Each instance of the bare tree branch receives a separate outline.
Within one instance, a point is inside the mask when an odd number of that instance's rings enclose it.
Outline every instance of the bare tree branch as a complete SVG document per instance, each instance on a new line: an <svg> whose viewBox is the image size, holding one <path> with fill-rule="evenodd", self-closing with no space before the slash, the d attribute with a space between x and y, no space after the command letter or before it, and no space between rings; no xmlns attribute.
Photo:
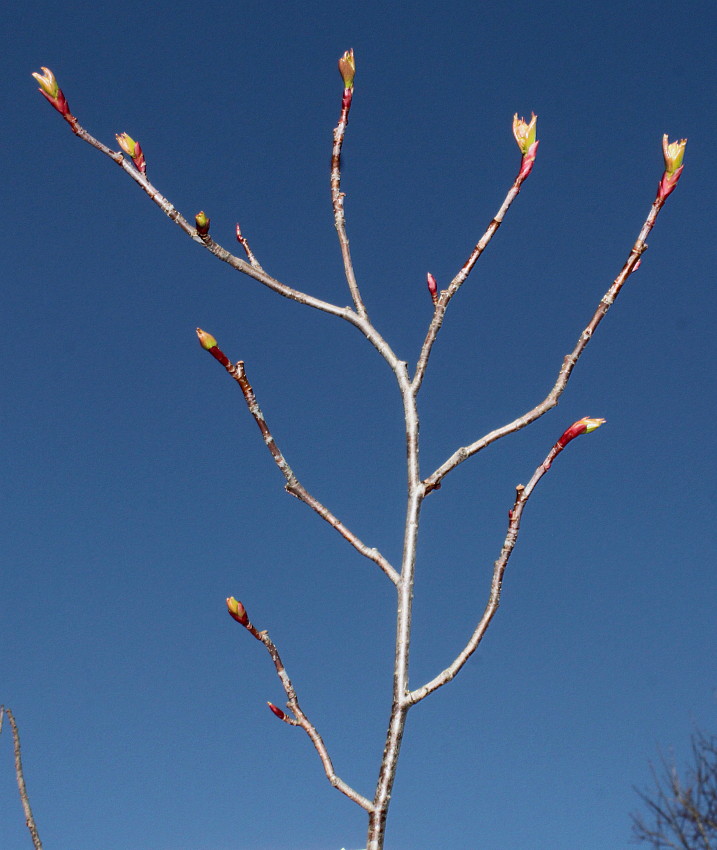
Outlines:
<svg viewBox="0 0 717 850"><path fill-rule="evenodd" d="M411 704L415 704L454 678L478 647L499 607L503 579L507 565L517 542L520 528L520 521L525 507L537 484L550 468L552 463L570 441L581 434L591 431L598 427L604 420L587 418L573 424L553 446L543 462L538 466L527 485L517 485L515 503L508 514L509 519L507 533L499 557L495 562L489 597L483 614L465 647L448 667L426 684L410 693L408 698Z"/></svg>
<svg viewBox="0 0 717 850"><path fill-rule="evenodd" d="M698 730L692 737L692 759L682 779L675 764L661 754L659 771L651 764L654 787L652 791L636 791L647 807L653 821L650 826L642 814L633 812L633 838L636 843L647 842L656 850L667 848L678 848L682 850L714 850L717 846L717 737L708 737Z"/></svg>
<svg viewBox="0 0 717 850"><path fill-rule="evenodd" d="M506 213L520 191L521 186L527 176L521 169L500 208L462 267L446 289L442 291L435 304L434 314L423 343L412 382L413 391L417 393L422 383L433 345L442 326L448 304L471 272L475 264L502 223Z"/></svg>
<svg viewBox="0 0 717 850"><path fill-rule="evenodd" d="M287 698L287 706L293 714L294 718L289 717L270 702L269 706L274 714L289 725L300 726L308 735L318 754L330 784L370 814L374 808L373 803L342 780L335 772L325 744L317 729L310 721L300 706L295 689L287 673L277 648L266 630L260 631L251 623L243 605L232 597L226 600L230 615L254 637L264 645L270 655Z"/></svg>
<svg viewBox="0 0 717 850"><path fill-rule="evenodd" d="M367 318L367 312L362 300L355 276L345 222L344 201L345 194L341 192L341 152L353 96L353 82L355 71L353 50L348 50L339 61L339 69L344 79L344 89L339 120L333 132L333 143L331 161L330 181L334 221L339 241L346 278L356 311L363 318Z"/></svg>
<svg viewBox="0 0 717 850"><path fill-rule="evenodd" d="M21 749L18 728L12 711L5 706L0 706L0 733L2 729L2 718L6 715L10 724L13 738L15 773L26 824L31 836L35 850L42 850L42 846L30 804L24 778L21 756Z"/></svg>
<svg viewBox="0 0 717 850"><path fill-rule="evenodd" d="M554 386L542 402L526 413L509 423L489 433L472 444L459 448L424 481L429 491L436 488L447 474L463 462L497 440L530 424L555 406L566 387L577 362L593 336L598 326L616 299L628 278L639 267L642 255L647 249L646 240L666 200L658 195L653 204L637 239L632 248L622 269L611 286L600 301L596 310L588 324L580 336L572 352L565 357Z"/></svg>
<svg viewBox="0 0 717 850"><path fill-rule="evenodd" d="M253 389L246 376L243 361L232 364L210 335L197 328L197 333L202 344L225 369L238 384L246 401L248 408L259 428L265 443L277 466L286 480L285 490L310 507L330 525L362 555L377 564L394 584L398 583L399 575L387 560L377 549L368 547L320 502L308 492L298 479L277 445L256 399ZM213 344L206 348L207 337Z"/></svg>

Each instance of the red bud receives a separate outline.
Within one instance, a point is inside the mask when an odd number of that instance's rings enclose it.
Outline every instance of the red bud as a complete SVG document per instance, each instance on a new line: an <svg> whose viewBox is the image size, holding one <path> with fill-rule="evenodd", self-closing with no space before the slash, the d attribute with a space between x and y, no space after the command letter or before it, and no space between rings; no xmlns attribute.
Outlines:
<svg viewBox="0 0 717 850"><path fill-rule="evenodd" d="M282 720L286 720L286 714L279 708L272 703L267 701L268 706L275 716Z"/></svg>

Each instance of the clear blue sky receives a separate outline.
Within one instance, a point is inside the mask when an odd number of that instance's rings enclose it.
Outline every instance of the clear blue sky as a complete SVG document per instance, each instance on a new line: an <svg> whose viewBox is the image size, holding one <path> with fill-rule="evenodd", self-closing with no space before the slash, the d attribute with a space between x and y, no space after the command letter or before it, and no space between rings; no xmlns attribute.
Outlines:
<svg viewBox="0 0 717 850"><path fill-rule="evenodd" d="M510 130L513 113L538 113L541 144L536 168L497 236L452 306L422 393L422 466L427 474L456 448L524 412L542 398L636 237L662 172L661 136L689 137L683 179L659 219L643 263L584 355L561 405L533 426L462 465L426 503L416 591L412 684L419 685L451 661L482 611L516 483L525 482L565 426L586 415L606 417L607 426L570 446L540 485L527 509L497 619L478 653L457 680L411 713L390 818L387 850L610 850L629 846L631 812L660 746L685 759L693 726L717 732L715 482L714 5L708 2L502 3L192 2L69 3L15 6L4 51L3 503L0 694L21 723L28 786L46 850L354 850L365 845L364 814L329 786L305 734L277 722L264 703L284 700L267 656L226 614L223 599L233 593L278 643L307 711L323 733L341 777L371 796L389 709L394 614L391 584L300 503L287 496L236 387L194 340L197 324L212 332L232 359L242 358L276 437L304 484L390 559L400 557L404 478L399 397L385 364L350 326L283 300L219 263L181 234L119 169L78 140L38 93L30 72L53 68L79 121L109 145L121 130L142 141L152 181L189 217L206 209L216 239L230 247L239 220L265 268L280 279L337 303L347 303L327 184L330 143L342 92L335 61L348 46L357 51L356 93L343 157L347 218L359 281L374 321L400 355L413 362L432 310L424 279L430 269L445 286L495 213L520 161ZM0 848L30 847L14 785L10 741L0 742Z"/></svg>

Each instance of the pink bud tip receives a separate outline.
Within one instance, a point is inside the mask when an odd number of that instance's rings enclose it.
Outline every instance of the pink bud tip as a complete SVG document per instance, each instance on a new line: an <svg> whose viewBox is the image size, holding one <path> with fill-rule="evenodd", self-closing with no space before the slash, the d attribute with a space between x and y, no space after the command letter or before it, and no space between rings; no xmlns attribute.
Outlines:
<svg viewBox="0 0 717 850"><path fill-rule="evenodd" d="M267 701L267 704L272 712L273 712L275 716L282 720L286 720L286 714L279 708L272 703Z"/></svg>
<svg viewBox="0 0 717 850"><path fill-rule="evenodd" d="M237 241L241 242L243 237L239 222L236 225L236 235Z"/></svg>
<svg viewBox="0 0 717 850"><path fill-rule="evenodd" d="M532 143L525 154L523 156L521 163L521 169L519 173L519 178L522 182L531 173L536 159L538 146L539 146L539 140Z"/></svg>
<svg viewBox="0 0 717 850"><path fill-rule="evenodd" d="M430 273L427 273L427 283L430 295L434 304L436 304L438 299L438 294L437 283L434 276Z"/></svg>
<svg viewBox="0 0 717 850"><path fill-rule="evenodd" d="M241 625L246 626L249 622L247 613L242 603L233 597L228 597L226 601L228 612L233 619L241 624Z"/></svg>

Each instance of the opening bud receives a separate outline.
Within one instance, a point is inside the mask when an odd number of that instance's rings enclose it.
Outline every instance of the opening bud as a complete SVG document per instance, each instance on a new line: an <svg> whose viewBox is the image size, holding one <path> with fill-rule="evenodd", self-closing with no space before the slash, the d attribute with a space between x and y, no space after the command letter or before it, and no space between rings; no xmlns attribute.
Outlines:
<svg viewBox="0 0 717 850"><path fill-rule="evenodd" d="M63 117L70 121L74 120L70 113L69 106L62 91L59 86L55 77L51 70L42 65L42 74L34 72L32 75L39 84L41 93Z"/></svg>
<svg viewBox="0 0 717 850"><path fill-rule="evenodd" d="M355 62L353 50L352 48L343 54L338 63L338 68L343 80L345 89L353 89L354 78L355 74Z"/></svg>
<svg viewBox="0 0 717 850"><path fill-rule="evenodd" d="M536 142L536 128L537 116L531 112L531 120L528 124L523 118L518 119L518 114L516 113L513 120L513 133L517 144L523 155L528 154L532 145Z"/></svg>
<svg viewBox="0 0 717 850"><path fill-rule="evenodd" d="M56 98L59 92L59 86L55 77L51 70L43 66L42 67L43 74L35 73L31 74L39 84L41 88L40 90L51 98Z"/></svg>
<svg viewBox="0 0 717 850"><path fill-rule="evenodd" d="M662 143L665 166L665 170L668 175L673 175L682 165L687 139L683 139L670 143L667 134L664 134Z"/></svg>

